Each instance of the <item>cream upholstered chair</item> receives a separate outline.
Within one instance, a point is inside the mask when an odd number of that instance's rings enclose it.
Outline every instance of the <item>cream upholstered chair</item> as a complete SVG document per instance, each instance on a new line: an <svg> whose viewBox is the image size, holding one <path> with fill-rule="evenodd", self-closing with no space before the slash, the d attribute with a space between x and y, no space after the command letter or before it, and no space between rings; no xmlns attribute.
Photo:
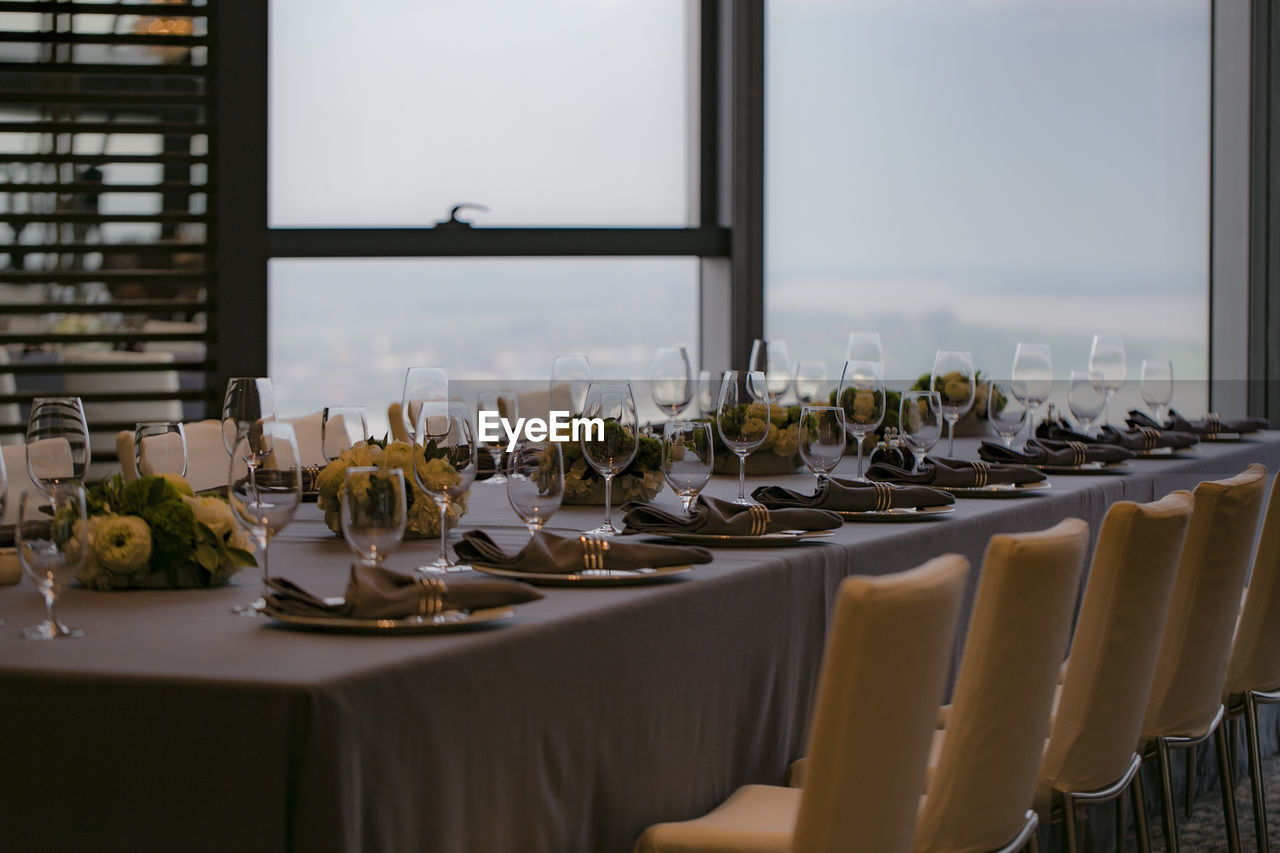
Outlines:
<svg viewBox="0 0 1280 853"><path fill-rule="evenodd" d="M10 524L16 522L18 510L18 502L24 490L32 486L26 463L26 446L22 444L0 446L6 473L5 493L6 497L4 511L0 523Z"/></svg>
<svg viewBox="0 0 1280 853"><path fill-rule="evenodd" d="M1036 815L1031 807L1049 722L1059 663L1066 651L1088 544L1089 526L1079 519L1067 519L1047 531L992 536L985 557L947 727L941 734L940 756L921 809L913 849L919 853L970 853L1035 848Z"/></svg>
<svg viewBox="0 0 1280 853"><path fill-rule="evenodd" d="M969 564L961 556L947 554L911 571L884 577L851 577L841 585L827 642L810 730L808 784L803 789L758 785L745 785L709 814L695 820L650 826L637 841L635 853L793 851L870 851L874 853L906 853L910 850L937 708L944 689L957 614Z"/></svg>
<svg viewBox="0 0 1280 853"><path fill-rule="evenodd" d="M1238 851L1239 843L1225 729L1220 724L1225 712L1222 699L1233 632L1248 571L1255 532L1265 492L1266 468L1254 463L1241 474L1229 479L1199 483L1194 492L1195 505L1183 550L1139 744L1141 754L1156 756L1161 772L1166 850L1177 853L1176 811L1172 794L1170 755L1171 748L1192 748L1215 734L1229 850Z"/></svg>
<svg viewBox="0 0 1280 853"><path fill-rule="evenodd" d="M1190 493L1178 491L1148 505L1124 501L1111 505L1100 529L1055 719L1039 770L1035 807L1042 820L1062 816L1069 851L1079 850L1076 834L1077 805L1115 801L1122 815L1125 793L1133 785L1140 850L1148 850L1149 843L1139 775L1140 757L1135 751L1152 684L1158 651L1193 503Z"/></svg>
<svg viewBox="0 0 1280 853"><path fill-rule="evenodd" d="M1228 664L1223 699L1230 717L1244 715L1249 753L1257 848L1262 853L1269 851L1258 727L1258 705L1280 702L1280 490L1274 482L1243 607L1235 633Z"/></svg>
<svg viewBox="0 0 1280 853"><path fill-rule="evenodd" d="M187 447L187 460L186 479L195 492L225 486L229 468L229 456L223 443L221 424L218 420L208 419L202 421L183 423ZM133 430L121 430L116 437L116 447L123 477L127 482L139 476L135 464L135 438Z"/></svg>

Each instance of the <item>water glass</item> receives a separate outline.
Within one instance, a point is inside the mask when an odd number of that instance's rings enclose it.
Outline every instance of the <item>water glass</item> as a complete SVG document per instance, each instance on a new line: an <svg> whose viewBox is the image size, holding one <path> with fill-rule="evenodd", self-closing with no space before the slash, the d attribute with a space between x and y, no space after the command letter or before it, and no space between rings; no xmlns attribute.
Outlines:
<svg viewBox="0 0 1280 853"><path fill-rule="evenodd" d="M154 476L164 474L173 474L180 477L185 476L188 460L184 426L178 422L153 421L136 423L134 436L135 468L139 476Z"/></svg>
<svg viewBox="0 0 1280 853"><path fill-rule="evenodd" d="M771 340L757 339L753 342L749 364L749 371L762 373L764 380L758 388L752 384L748 388L758 400L767 396L768 401L775 404L786 394L791 384L792 370L786 342L782 340Z"/></svg>
<svg viewBox="0 0 1280 853"><path fill-rule="evenodd" d="M802 405L822 405L826 403L827 383L826 363L822 361L807 361L803 360L796 363L794 386L797 398Z"/></svg>
<svg viewBox="0 0 1280 853"><path fill-rule="evenodd" d="M975 398L975 373L971 354L967 351L955 351L937 350L930 380L930 388L940 394L942 414L948 425L948 456L954 456L954 428L959 419L969 412Z"/></svg>
<svg viewBox="0 0 1280 853"><path fill-rule="evenodd" d="M449 397L447 373L443 367L411 367L407 369L402 391L401 408L401 427L409 443L415 443L417 439L415 431L423 404L429 402L449 402Z"/></svg>
<svg viewBox="0 0 1280 853"><path fill-rule="evenodd" d="M562 446L555 442L539 443L521 439L507 456L506 467L507 497L512 508L529 530L531 536L539 531L562 505L565 484Z"/></svg>
<svg viewBox="0 0 1280 853"><path fill-rule="evenodd" d="M403 472L399 469L371 467L351 467L346 470L341 495L341 526L347 544L366 566L380 565L402 542L407 523L407 502Z"/></svg>
<svg viewBox="0 0 1280 853"><path fill-rule="evenodd" d="M1069 379L1068 396L1068 405L1070 412L1086 434L1092 434L1095 423L1104 411L1107 399L1107 392L1103 375L1096 371L1071 370Z"/></svg>
<svg viewBox="0 0 1280 853"><path fill-rule="evenodd" d="M485 440L485 434L480 432L480 412L496 412L498 417L507 421L514 428L518 420L518 396L515 392L507 390L481 391L477 399L477 441L492 459L494 474L484 482L491 484L503 484L507 482L501 462L504 449L509 439L505 431L499 427L495 441Z"/></svg>
<svg viewBox="0 0 1280 853"><path fill-rule="evenodd" d="M365 407L360 405L335 405L323 407L321 422L321 450L323 458L328 462L340 457L343 452L359 442L366 441L368 437L368 421Z"/></svg>
<svg viewBox="0 0 1280 853"><path fill-rule="evenodd" d="M718 388L710 370L700 370L697 379L697 397L699 414L706 419L713 416L716 410L718 395Z"/></svg>
<svg viewBox="0 0 1280 853"><path fill-rule="evenodd" d="M1092 342L1089 363L1089 370L1099 372L1102 376L1106 393L1104 406L1105 422L1111 424L1109 409L1111 400L1115 393L1123 386L1127 374L1125 347L1122 337L1115 335L1094 334Z"/></svg>
<svg viewBox="0 0 1280 853"><path fill-rule="evenodd" d="M262 458L261 446L262 424L276 420L276 410L271 379L263 377L234 377L228 380L221 411L223 444L230 455L239 442L247 437L251 439L244 449L251 463Z"/></svg>
<svg viewBox="0 0 1280 853"><path fill-rule="evenodd" d="M693 396L692 370L689 356L685 347L668 347L657 350L651 363L651 395L656 405L672 420L689 404Z"/></svg>
<svg viewBox="0 0 1280 853"><path fill-rule="evenodd" d="M899 422L900 433L913 453L915 462L912 469L917 472L921 471L927 454L941 437L943 419L941 397L938 392L927 390L911 390L903 393L900 401Z"/></svg>
<svg viewBox="0 0 1280 853"><path fill-rule="evenodd" d="M857 331L849 333L846 351L846 362L864 361L875 362L878 366L883 377L884 373L884 356L882 343L879 333L874 331Z"/></svg>
<svg viewBox="0 0 1280 853"><path fill-rule="evenodd" d="M1006 448L1012 448L1014 439L1027 422L1031 412L1031 406L1026 402L1015 397L1008 383L1000 383L993 381L988 383L987 406L988 421L999 437Z"/></svg>
<svg viewBox="0 0 1280 853"><path fill-rule="evenodd" d="M1014 398L1023 403L1030 411L1028 418L1031 423L1031 431L1034 435L1034 416L1036 411L1049 400L1053 386L1052 362L1049 348L1047 344L1018 342L1011 371L1011 380L1007 388Z"/></svg>
<svg viewBox="0 0 1280 853"><path fill-rule="evenodd" d="M413 465L413 475L417 484L436 504L439 511L440 555L430 566L422 567L418 571L437 572L456 572L469 570L469 566L459 564L450 558L447 550L448 510L454 500L466 492L474 481L477 473L477 445L468 406L459 402L429 401L421 403L414 430L415 443L423 449L427 459L441 458L453 468L457 476L453 478L424 479L425 466Z"/></svg>
<svg viewBox="0 0 1280 853"><path fill-rule="evenodd" d="M44 597L45 621L20 633L24 638L40 640L81 637L84 631L69 628L58 619L54 608L58 597L86 560L88 547L85 492L80 484L72 482L51 485L46 488L25 490L20 498L14 536L20 566Z"/></svg>
<svg viewBox="0 0 1280 853"><path fill-rule="evenodd" d="M1151 410L1157 422L1163 424L1168 413L1174 389L1172 362L1160 360L1143 360L1141 364L1140 385L1142 398Z"/></svg>
<svg viewBox="0 0 1280 853"><path fill-rule="evenodd" d="M884 420L886 407L886 388L878 363L870 361L846 362L839 387L837 400L844 412L847 430L853 437L856 445L857 467L856 480L864 480L862 469L862 444L866 435L876 430Z"/></svg>
<svg viewBox="0 0 1280 853"><path fill-rule="evenodd" d="M550 378L550 398L549 409L554 410L563 410L565 406L571 415L578 415L583 411L587 392L593 378L588 358L584 355L580 356L562 356L554 358Z"/></svg>
<svg viewBox="0 0 1280 853"><path fill-rule="evenodd" d="M710 423L706 421L671 421L664 425L662 448L662 470L667 483L682 501L686 514L692 514L692 504L709 480L713 471L713 443Z"/></svg>
<svg viewBox="0 0 1280 853"><path fill-rule="evenodd" d="M770 421L770 405L765 374L759 371L742 372L730 370L723 373L716 413L717 431L722 441L739 459L739 492L733 503L741 505L756 505L756 501L745 494L745 459L766 440Z"/></svg>
<svg viewBox="0 0 1280 853"><path fill-rule="evenodd" d="M585 420L599 420L603 422L603 431L587 425L580 438L581 449L586 460L604 480L604 519L601 525L587 532L599 536L613 536L622 533L611 522L611 490L613 477L623 472L633 462L638 450L639 425L633 393L629 383L593 383L588 390L582 415Z"/></svg>
<svg viewBox="0 0 1280 853"><path fill-rule="evenodd" d="M799 450L801 458L816 478L819 486L837 466L843 457L847 439L845 410L838 406L803 406L799 423Z"/></svg>
<svg viewBox="0 0 1280 853"><path fill-rule="evenodd" d="M227 494L233 515L254 540L261 558L262 574L262 594L253 602L235 607L232 612L246 616L259 616L265 603L266 582L269 577L269 541L292 520L301 502L301 461L292 424L270 421L262 423L259 437L245 436L233 447L228 478ZM255 462L253 457L260 452L263 457Z"/></svg>
<svg viewBox="0 0 1280 853"><path fill-rule="evenodd" d="M33 399L26 432L27 469L32 482L48 492L57 486L75 483L83 484L91 458L91 452L87 423L80 397L51 397Z"/></svg>

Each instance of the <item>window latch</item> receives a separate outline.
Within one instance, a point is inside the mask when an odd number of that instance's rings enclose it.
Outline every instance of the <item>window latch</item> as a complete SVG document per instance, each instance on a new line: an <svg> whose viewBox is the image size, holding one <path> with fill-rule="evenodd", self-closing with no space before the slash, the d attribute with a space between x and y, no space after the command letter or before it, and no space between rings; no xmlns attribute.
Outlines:
<svg viewBox="0 0 1280 853"><path fill-rule="evenodd" d="M439 229L469 229L473 228L472 222L464 220L460 220L457 215L459 211L465 208L475 209L482 212L488 212L490 209L483 205L471 203L460 203L451 208L448 219L439 221L432 227Z"/></svg>

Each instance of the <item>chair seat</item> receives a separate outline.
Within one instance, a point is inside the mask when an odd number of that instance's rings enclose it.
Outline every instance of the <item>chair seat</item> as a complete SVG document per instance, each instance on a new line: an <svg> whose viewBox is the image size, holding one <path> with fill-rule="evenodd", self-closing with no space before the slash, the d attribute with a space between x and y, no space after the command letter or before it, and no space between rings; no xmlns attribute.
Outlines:
<svg viewBox="0 0 1280 853"><path fill-rule="evenodd" d="M933 732L926 774L925 787L926 794L931 787L933 779L938 766L946 734L945 729L939 729ZM791 764L788 769L787 783L790 788L803 788L808 765L808 758L801 758Z"/></svg>
<svg viewBox="0 0 1280 853"><path fill-rule="evenodd" d="M723 803L705 816L689 821L657 824L648 828L637 842L634 853L694 853L698 851L734 853L787 853L799 809L802 791L798 788L758 785L747 785L738 789Z"/></svg>

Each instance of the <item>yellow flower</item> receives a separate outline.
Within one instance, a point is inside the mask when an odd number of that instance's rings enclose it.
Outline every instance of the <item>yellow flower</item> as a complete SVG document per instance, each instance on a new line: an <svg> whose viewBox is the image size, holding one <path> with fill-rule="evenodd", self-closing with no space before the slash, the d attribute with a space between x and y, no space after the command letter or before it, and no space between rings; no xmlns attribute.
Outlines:
<svg viewBox="0 0 1280 853"><path fill-rule="evenodd" d="M147 570L152 548L151 535L147 524L143 519L133 516L109 516L102 519L94 534L93 550L99 564L110 572L133 574Z"/></svg>

